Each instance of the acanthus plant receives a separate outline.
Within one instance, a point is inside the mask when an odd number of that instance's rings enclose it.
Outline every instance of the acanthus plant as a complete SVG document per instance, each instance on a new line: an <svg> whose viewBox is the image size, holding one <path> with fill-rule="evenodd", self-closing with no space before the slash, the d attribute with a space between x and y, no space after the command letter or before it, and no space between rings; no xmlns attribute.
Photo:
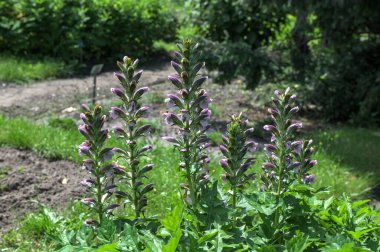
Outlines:
<svg viewBox="0 0 380 252"><path fill-rule="evenodd" d="M380 246L378 213L371 212L365 201L351 204L347 198L340 200L332 198L326 200L320 197L325 191L312 188L315 177L310 171L317 162L312 159L313 149L311 140L295 140L295 131L302 127L301 123L291 121L300 108L294 105L296 96L287 89L283 92L276 91L273 99L274 107L269 109L274 125L265 125L264 129L272 134L270 144L265 144L266 160L262 164L261 180L252 181L257 175L247 172L255 160L250 153L256 150L258 144L250 140L253 130L241 114L232 116L220 149L224 157L219 163L223 169L222 179L229 186L228 197L215 181L210 187L207 167L210 160L204 151L210 145L206 133L210 127L209 123L211 114L208 106L211 100L202 85L208 78L198 73L205 64L198 61L198 45L186 40L176 53L176 60L171 63L177 73L168 78L178 88L177 93L167 95L166 104L172 111L164 114L165 120L177 130L176 135L165 137L180 153L181 161L179 166L185 182L181 186L183 190L183 200L190 211L185 215L181 206L177 206L158 223L145 218L144 209L147 204L147 193L153 190L153 183L145 185L146 175L153 168L150 163L143 167L141 157L153 147L143 145L141 137L149 133L150 125L141 125L141 119L149 108L140 104L140 99L149 88L136 87L143 71L136 72L137 62L126 56L118 65L122 72L116 74L122 88L111 88L112 92L120 98L123 103L121 107L112 107L108 117L124 124L113 128L115 137L122 140L125 148L103 148L109 132L103 128L106 118L99 105L92 111L85 105L86 113L80 114L84 122L78 129L87 138L79 147L79 154L85 156L84 167L92 176L81 183L88 188L91 196L81 201L95 212L85 223L99 228L95 233L87 229L92 238L87 240L91 249L98 245L91 240L97 234L101 242L106 241L122 251L137 247L142 251L231 251L307 251L328 250L338 242L340 246L353 245L374 250ZM119 205L123 205L127 210L134 209L133 221L118 214L106 225L102 225ZM143 221L149 225L134 226ZM253 185L259 186L260 190L252 190ZM104 239L104 234L110 234L108 239ZM116 162L110 162L115 154Z"/></svg>
<svg viewBox="0 0 380 252"><path fill-rule="evenodd" d="M274 106L268 110L275 125L266 125L262 128L271 133L271 144L265 144L266 160L262 165L263 173L261 177L267 189L273 193L281 201L284 194L290 190L289 188L294 182L309 183L314 183L315 174L309 174L309 170L317 163L316 160L310 160L313 153L312 140L304 141L294 140L294 132L302 127L302 123L292 121L295 114L299 111L299 107L294 105L296 95L292 95L289 88L282 92L276 90L272 99ZM281 216L281 214L286 215L281 208L276 208L273 226L279 230L281 226L279 222L284 222L288 216Z"/></svg>
<svg viewBox="0 0 380 252"><path fill-rule="evenodd" d="M153 168L153 164L147 164L141 167L140 158L146 154L146 152L152 149L151 145L142 146L138 139L150 132L151 125L141 125L141 118L148 112L149 106L142 106L139 101L144 93L148 92L148 87L137 87L140 78L142 74L142 70L135 73L138 64L138 60L133 60L126 56L122 62L116 62L121 71L114 74L120 82L122 88L112 88L111 90L124 104L120 107L111 107L110 114L111 119L115 119L119 118L123 123L123 127L115 126L113 130L115 137L124 141L125 149L117 148L112 149L118 154L118 159L124 161L127 167L125 167L121 164L115 164L119 169L118 179L127 187L127 191L116 191L115 194L118 197L119 201L126 200L123 205L128 207L132 204L136 220L144 217L144 209L147 205L147 193L153 190L153 183L144 185L143 180L148 172Z"/></svg>
<svg viewBox="0 0 380 252"><path fill-rule="evenodd" d="M210 160L204 151L210 144L205 132L210 128L209 121L212 112L207 108L211 100L206 91L202 88L202 84L207 80L207 76L203 76L198 72L205 66L204 62L199 62L200 53L198 49L198 44L194 44L191 40L185 40L182 44L178 44L179 52L175 52L176 60L170 63L178 74L168 76L169 81L178 89L177 94L168 94L166 100L168 108L172 108L173 112L163 113L167 123L172 125L178 129L178 135L174 137L164 137L165 140L174 143L175 147L180 151L181 161L179 165L186 182L181 185L183 192L183 199L192 210L196 210L200 199L201 188L208 182L209 178L207 170L207 165Z"/></svg>
<svg viewBox="0 0 380 252"><path fill-rule="evenodd" d="M105 214L110 214L117 205L110 202L110 196L112 195L114 186L113 182L114 180L113 165L109 163L114 153L112 148L103 148L104 144L109 134L108 129L102 129L107 117L102 114L102 108L97 105L93 111L90 110L87 105L82 105L86 112L81 114L80 116L84 123L83 125L79 126L79 131L86 139L79 147L79 155L88 157L83 162L83 167L92 177L81 181L81 185L85 186L92 195L89 197L81 200L82 203L90 207L96 213L97 217L85 219L85 224L92 226L102 225L103 219Z"/></svg>
<svg viewBox="0 0 380 252"><path fill-rule="evenodd" d="M274 125L266 125L262 128L272 134L271 139L272 144L264 144L265 148L267 160L262 165L264 173L262 178L266 186L278 195L280 195L286 191L290 183L297 179L310 183L314 182L314 175L307 172L317 163L316 160L311 160L311 156L314 151L312 145L312 140L302 141L294 139L294 132L298 129L302 128L302 123L296 122L291 122L294 116L299 110L299 106L293 106L296 96L290 93L289 87L285 92L275 91L273 101L274 107L267 110L271 115Z"/></svg>
<svg viewBox="0 0 380 252"><path fill-rule="evenodd" d="M250 141L249 138L254 129L248 127L248 121L241 119L242 115L231 115L231 120L227 127L226 136L222 136L223 144L219 146L221 151L225 158L220 160L220 164L225 172L221 176L223 181L228 183L232 193L232 207L236 209L237 198L238 194L241 194L244 186L254 179L254 173L246 174L251 165L255 162L255 159L251 157L246 157L247 153L256 151L258 145L255 141Z"/></svg>

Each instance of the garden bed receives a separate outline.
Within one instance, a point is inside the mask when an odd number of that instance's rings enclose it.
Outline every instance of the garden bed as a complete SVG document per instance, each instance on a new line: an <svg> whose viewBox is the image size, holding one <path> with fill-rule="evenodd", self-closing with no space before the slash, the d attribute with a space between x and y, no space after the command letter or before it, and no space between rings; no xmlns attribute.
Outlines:
<svg viewBox="0 0 380 252"><path fill-rule="evenodd" d="M79 165L72 162L60 160L53 161L42 158L33 152L28 150L20 150L13 148L2 147L0 150L0 226L1 233L7 231L18 217L22 218L24 214L29 213L37 209L40 203L56 209L62 209L67 207L69 202L74 199L78 199L84 194L84 190L80 185L80 181L84 175L81 171Z"/></svg>

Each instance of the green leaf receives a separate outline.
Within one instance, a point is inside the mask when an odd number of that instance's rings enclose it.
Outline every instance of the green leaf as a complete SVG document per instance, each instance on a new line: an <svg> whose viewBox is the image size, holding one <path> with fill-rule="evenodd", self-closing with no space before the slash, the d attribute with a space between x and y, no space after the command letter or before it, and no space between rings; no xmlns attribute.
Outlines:
<svg viewBox="0 0 380 252"><path fill-rule="evenodd" d="M116 248L118 244L117 243L113 243L111 244L107 244L102 246L98 248L97 252L118 252L120 251L116 249Z"/></svg>
<svg viewBox="0 0 380 252"><path fill-rule="evenodd" d="M171 237L169 240L167 244L162 247L162 251L167 252L172 252L176 251L178 245L181 237L182 236L182 232L180 226L182 219L182 215L183 207L181 206L177 206L161 221L164 227L168 230L171 235Z"/></svg>
<svg viewBox="0 0 380 252"><path fill-rule="evenodd" d="M206 241L207 241L213 238L218 234L218 230L214 230L216 229L212 230L207 230L205 235L201 237L198 241L199 246L200 245Z"/></svg>
<svg viewBox="0 0 380 252"><path fill-rule="evenodd" d="M359 242L361 241L360 238L363 235L371 231L378 229L379 228L368 228L370 229L366 229L361 231L347 231L348 235L349 233L351 237L355 240Z"/></svg>
<svg viewBox="0 0 380 252"><path fill-rule="evenodd" d="M286 247L288 252L301 252L303 251L309 246L310 242L308 242L309 237L304 237L303 234L298 234L298 235L293 237L293 238L286 242Z"/></svg>

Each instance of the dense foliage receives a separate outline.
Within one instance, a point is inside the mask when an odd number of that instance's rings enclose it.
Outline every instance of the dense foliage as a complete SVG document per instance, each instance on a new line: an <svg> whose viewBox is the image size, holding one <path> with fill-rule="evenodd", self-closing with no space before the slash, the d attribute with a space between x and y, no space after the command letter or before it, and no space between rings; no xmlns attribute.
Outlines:
<svg viewBox="0 0 380 252"><path fill-rule="evenodd" d="M380 105L377 97L380 89L378 71L379 65L380 31L379 26L380 16L378 10L380 6L377 1L290 1L286 2L253 0L249 1L231 0L226 1L206 0L195 1L194 22L203 28L201 34L207 39L203 42L215 50L206 51L205 58L210 62L209 67L218 70L222 81L228 81L241 75L245 78L247 87L252 88L264 83L283 81L294 85L301 84L301 88L307 95L308 103L312 102L326 119L332 121L344 121L351 120L357 123L366 125L379 124Z"/></svg>
<svg viewBox="0 0 380 252"><path fill-rule="evenodd" d="M59 57L68 60L88 60L118 56L120 52L126 53L137 56L147 55L152 51L153 41L159 39L174 39L176 19L160 1L135 1L131 0L105 1L84 0L80 1L72 0L51 0L16 1L0 1L0 50L20 55L33 55Z"/></svg>

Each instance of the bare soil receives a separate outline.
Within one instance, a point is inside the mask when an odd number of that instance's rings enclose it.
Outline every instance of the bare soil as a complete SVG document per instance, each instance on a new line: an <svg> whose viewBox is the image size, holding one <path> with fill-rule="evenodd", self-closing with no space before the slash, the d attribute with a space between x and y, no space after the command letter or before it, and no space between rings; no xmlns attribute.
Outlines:
<svg viewBox="0 0 380 252"><path fill-rule="evenodd" d="M75 106L84 102L89 102L92 94L93 86L93 77L90 76L81 78L59 79L39 82L29 85L24 85L6 84L0 85L0 111L10 116L24 115L33 118L40 118L49 113L60 113L64 110L69 107ZM141 79L141 83L147 83L152 84L164 82L172 71L167 63L160 66L145 70ZM117 85L118 82L111 71L97 75L97 90L98 100L111 95L110 88Z"/></svg>
<svg viewBox="0 0 380 252"><path fill-rule="evenodd" d="M63 160L55 161L50 161L40 157L31 151L2 147L0 150L0 229L2 233L8 230L17 217L35 210L39 207L37 202L47 205L56 209L61 209L66 207L68 202L73 199L79 199L84 195L84 191L79 182L84 175L78 164Z"/></svg>

